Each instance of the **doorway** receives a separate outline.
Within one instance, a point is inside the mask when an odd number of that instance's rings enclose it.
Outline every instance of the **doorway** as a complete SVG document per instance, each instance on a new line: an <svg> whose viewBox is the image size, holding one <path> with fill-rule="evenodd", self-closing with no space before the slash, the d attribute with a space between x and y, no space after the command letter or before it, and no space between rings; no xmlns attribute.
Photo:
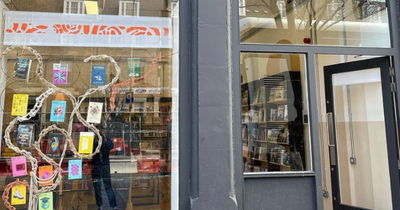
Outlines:
<svg viewBox="0 0 400 210"><path fill-rule="evenodd" d="M398 154L396 132L396 126L393 94L391 89L392 83L389 61L388 57L370 59L326 66L323 67L324 74L326 117L326 129L327 137L329 170L330 174L331 196L325 193L325 197L331 197L334 210L361 209L371 209L390 210L399 208L399 203L396 199L398 195Z"/></svg>

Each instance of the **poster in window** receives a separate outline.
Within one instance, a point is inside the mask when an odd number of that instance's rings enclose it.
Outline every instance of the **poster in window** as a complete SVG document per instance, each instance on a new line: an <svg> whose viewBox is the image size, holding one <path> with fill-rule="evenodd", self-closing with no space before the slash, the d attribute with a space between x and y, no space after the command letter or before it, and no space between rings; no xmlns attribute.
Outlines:
<svg viewBox="0 0 400 210"><path fill-rule="evenodd" d="M48 193L43 193L39 194L39 210L53 210L53 192L46 192Z"/></svg>
<svg viewBox="0 0 400 210"><path fill-rule="evenodd" d="M82 132L80 133L79 144L79 150L78 152L82 154L88 154L92 153L93 147L94 137L94 133L92 132Z"/></svg>
<svg viewBox="0 0 400 210"><path fill-rule="evenodd" d="M27 114L27 110L28 104L29 95L27 94L15 94L13 95L12 108L11 115L14 116L23 116Z"/></svg>
<svg viewBox="0 0 400 210"><path fill-rule="evenodd" d="M64 122L65 120L66 105L66 101L62 101L54 100L53 99L51 108L50 121L53 122Z"/></svg>
<svg viewBox="0 0 400 210"><path fill-rule="evenodd" d="M26 204L26 192L27 190L25 185L21 184L15 186L13 186L11 190L11 205L21 205Z"/></svg>
<svg viewBox="0 0 400 210"><path fill-rule="evenodd" d="M39 179L41 179L39 183L39 186L49 186L53 184L52 175L53 177L53 166L49 165L47 166L40 166L38 172L39 170Z"/></svg>
<svg viewBox="0 0 400 210"><path fill-rule="evenodd" d="M13 76L14 78L21 79L29 79L29 74L31 66L32 60L18 57L16 62L14 71Z"/></svg>
<svg viewBox="0 0 400 210"><path fill-rule="evenodd" d="M16 137L16 142L18 146L28 147L32 144L34 140L35 130L35 124L31 124L19 124L18 127Z"/></svg>
<svg viewBox="0 0 400 210"><path fill-rule="evenodd" d="M70 180L77 179L81 179L82 177L82 160L80 159L78 160L69 160L68 167L68 179Z"/></svg>
<svg viewBox="0 0 400 210"><path fill-rule="evenodd" d="M67 84L68 74L68 64L55 63L54 65L53 63L53 84Z"/></svg>
<svg viewBox="0 0 400 210"><path fill-rule="evenodd" d="M92 123L99 123L101 122L101 118L103 103L93 102L89 102L87 117L87 122Z"/></svg>
<svg viewBox="0 0 400 210"><path fill-rule="evenodd" d="M11 158L12 167L12 171L13 177L17 177L27 175L27 170L26 157L24 156L16 156Z"/></svg>
<svg viewBox="0 0 400 210"><path fill-rule="evenodd" d="M107 84L105 83L106 77L106 66L104 65L93 65L92 68L92 80L91 84L95 86L99 86Z"/></svg>

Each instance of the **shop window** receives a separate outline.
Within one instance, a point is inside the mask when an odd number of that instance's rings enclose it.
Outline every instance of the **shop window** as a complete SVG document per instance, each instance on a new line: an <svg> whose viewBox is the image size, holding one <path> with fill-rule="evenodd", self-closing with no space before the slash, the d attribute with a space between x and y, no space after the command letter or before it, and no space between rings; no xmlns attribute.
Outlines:
<svg viewBox="0 0 400 210"><path fill-rule="evenodd" d="M310 145L308 119L305 55L301 54L255 53L241 53L241 73L242 83L241 87L242 101L242 128L243 156L244 166L243 171L249 173L254 172L311 171Z"/></svg>
<svg viewBox="0 0 400 210"><path fill-rule="evenodd" d="M140 2L136 1L120 1L119 4L119 15L128 16L139 16L140 6Z"/></svg>
<svg viewBox="0 0 400 210"><path fill-rule="evenodd" d="M85 14L85 6L84 1L70 0L64 0L64 13L73 14Z"/></svg>
<svg viewBox="0 0 400 210"><path fill-rule="evenodd" d="M367 47L390 47L389 24L389 20L386 0L372 0L368 1L360 0L333 0L329 1L311 0L272 0L268 1L260 0L239 0L240 37L241 43L280 44L278 40L285 39L289 40L286 44L317 45L344 46Z"/></svg>
<svg viewBox="0 0 400 210"><path fill-rule="evenodd" d="M173 10L167 13L167 6L164 1L150 0L152 4L142 4L140 10L150 11L145 17L128 17L118 16L119 1L99 1L100 15L85 15L85 1L54 1L14 0L6 6L17 9L3 13L8 22L4 24L2 44L7 51L1 56L4 62L0 69L0 184L0 191L9 190L9 203L19 209L32 209L39 206L43 209L101 209L112 209L115 205L119 209L178 209L179 199L178 163L179 159L179 88L178 84L179 76L179 4L177 0ZM17 179L24 184L14 189L11 185L18 183ZM125 11L130 11L128 4L124 4ZM98 130L103 140L100 145ZM67 15L63 12L82 15Z"/></svg>

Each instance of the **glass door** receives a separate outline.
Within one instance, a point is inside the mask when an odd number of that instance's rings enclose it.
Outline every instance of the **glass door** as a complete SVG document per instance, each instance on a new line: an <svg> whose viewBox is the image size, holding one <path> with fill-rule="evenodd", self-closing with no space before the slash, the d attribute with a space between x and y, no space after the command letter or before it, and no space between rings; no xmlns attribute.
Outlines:
<svg viewBox="0 0 400 210"><path fill-rule="evenodd" d="M392 83L388 57L378 58L324 67L327 114L328 138L330 149L330 159L333 201L334 209L371 209L388 210L399 209L398 200L398 156L397 141L395 128L396 128L393 94L391 90Z"/></svg>

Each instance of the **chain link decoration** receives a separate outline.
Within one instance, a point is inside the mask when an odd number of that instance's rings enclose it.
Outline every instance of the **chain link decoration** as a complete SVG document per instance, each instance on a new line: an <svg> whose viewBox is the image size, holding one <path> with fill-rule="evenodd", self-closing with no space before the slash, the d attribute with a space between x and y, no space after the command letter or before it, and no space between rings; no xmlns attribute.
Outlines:
<svg viewBox="0 0 400 210"><path fill-rule="evenodd" d="M17 180L13 182L8 184L4 190L2 197L2 198L7 209L12 210L16 210L16 208L9 203L11 202L8 201L10 197L10 195L9 197L10 191L14 186L21 185L21 184L25 186L29 189L29 185L27 181L25 180L24 180L21 182L18 178Z"/></svg>
<svg viewBox="0 0 400 210"><path fill-rule="evenodd" d="M68 146L73 153L75 158L85 158L90 159L100 151L102 143L102 137L99 130L94 125L87 122L82 116L79 110L79 108L85 99L90 95L98 91L104 91L118 81L121 71L120 67L112 57L107 55L93 55L85 59L84 64L91 60L108 59L111 64L113 64L116 71L116 74L112 81L106 85L88 89L83 95L78 97L78 100L68 91L62 88L59 88L44 78L44 66L42 57L37 51L30 47L24 46L9 46L2 54L4 63L6 59L4 58L8 53L16 48L20 48L33 54L38 62L36 70L36 74L43 85L45 85L48 89L36 98L36 102L33 108L24 116L15 117L6 128L4 138L6 145L17 153L24 155L30 162L32 169L30 173L31 178L29 206L28 209L32 210L36 210L38 205L38 197L40 193L51 192L62 183L62 170L61 166ZM66 95L71 100L73 109L69 119L68 130L60 128L55 125L51 125L45 128L40 132L39 137L34 146L38 153L43 159L45 161L54 167L54 171L53 176L48 179L44 180L37 176L38 162L36 158L28 151L19 148L12 144L10 133L16 124L24 121L29 120L37 114L42 106L44 101L52 94L56 93L60 92ZM81 154L77 152L71 136L73 125L73 120L76 115L77 120L98 136L98 145L93 153L89 154ZM40 142L50 131L57 131L63 134L66 138L66 142L63 149L60 160L58 163L54 160L42 152L40 148ZM39 188L39 184L46 184L51 182L53 181L52 185ZM5 203L7 208L15 209L15 208ZM6 67L5 63L2 65Z"/></svg>

